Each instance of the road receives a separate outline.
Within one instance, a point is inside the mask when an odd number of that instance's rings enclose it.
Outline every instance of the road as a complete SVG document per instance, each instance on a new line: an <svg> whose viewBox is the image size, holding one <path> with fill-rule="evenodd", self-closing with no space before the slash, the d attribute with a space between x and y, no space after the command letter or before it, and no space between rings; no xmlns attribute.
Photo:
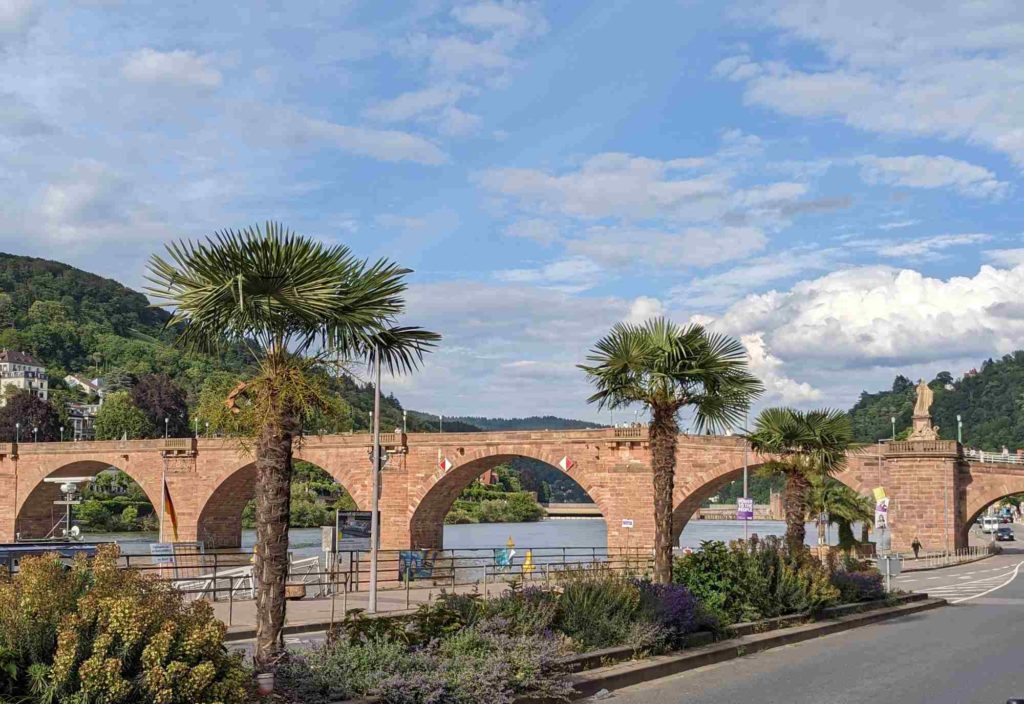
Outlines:
<svg viewBox="0 0 1024 704"><path fill-rule="evenodd" d="M1009 547L1004 554L957 568L911 573L897 580L895 586L908 591L922 591L949 599L950 606L761 653L614 692L606 701L622 704L860 704L866 702L909 704L1003 704L1009 697L1024 697L1024 669L1020 664L1024 646L1024 549Z"/></svg>

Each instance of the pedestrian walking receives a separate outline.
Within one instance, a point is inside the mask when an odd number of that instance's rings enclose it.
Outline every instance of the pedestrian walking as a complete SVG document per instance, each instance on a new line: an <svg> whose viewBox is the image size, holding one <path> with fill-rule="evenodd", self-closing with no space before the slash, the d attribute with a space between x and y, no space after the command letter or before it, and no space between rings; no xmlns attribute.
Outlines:
<svg viewBox="0 0 1024 704"><path fill-rule="evenodd" d="M912 549L914 553L915 559L918 559L920 550L922 545L918 538L917 539L916 535L911 545Z"/></svg>

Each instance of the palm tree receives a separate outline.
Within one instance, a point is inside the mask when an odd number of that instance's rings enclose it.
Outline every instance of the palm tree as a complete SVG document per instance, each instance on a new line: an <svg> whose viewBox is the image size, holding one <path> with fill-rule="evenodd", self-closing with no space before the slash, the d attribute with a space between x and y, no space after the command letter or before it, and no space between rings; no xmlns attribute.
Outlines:
<svg viewBox="0 0 1024 704"><path fill-rule="evenodd" d="M649 424L654 494L655 532L655 580L664 583L670 582L673 541L672 510L679 412L685 407L693 408L695 427L700 431L731 427L742 419L750 404L763 390L761 383L749 373L747 353L739 342L729 337L709 332L699 325L680 326L659 317L640 324L618 323L598 342L587 359L592 364L580 366L598 390L587 401L612 409L639 403L647 406L652 417Z"/></svg>
<svg viewBox="0 0 1024 704"><path fill-rule="evenodd" d="M244 387L255 417L256 513L257 535L254 564L257 586L257 642L255 660L265 669L276 663L285 610L284 590L287 573L288 526L293 449L304 415L328 408L332 404L308 374L314 366L366 359L377 351L385 368L394 373L411 371L440 337L418 328L396 326L395 319L403 312L406 269L383 259L371 264L355 258L345 246L328 246L314 239L296 235L274 222L237 232L225 230L201 241L183 241L167 245L167 259L155 254L150 260L147 275L156 304L173 309L168 326L180 330L178 344L187 350L213 354L231 345L244 345L257 365L256 375Z"/></svg>
<svg viewBox="0 0 1024 704"><path fill-rule="evenodd" d="M852 527L854 523L862 523L862 530L871 524L873 520L874 504L870 498L860 495L834 478L817 474L810 476L810 487L808 502L807 520L818 518L824 513L829 517L827 523L818 521L819 544L825 544L825 536L827 525L838 525L839 543L841 548L848 551L858 542L854 536Z"/></svg>
<svg viewBox="0 0 1024 704"><path fill-rule="evenodd" d="M848 416L843 411L828 409L805 412L790 408L770 408L761 412L755 422L754 431L747 434L751 449L760 454L775 457L764 464L764 472L781 474L786 482L783 499L787 526L786 543L791 555L795 556L805 549L805 524L812 476L832 476L845 466L847 454L852 444L852 427Z"/></svg>

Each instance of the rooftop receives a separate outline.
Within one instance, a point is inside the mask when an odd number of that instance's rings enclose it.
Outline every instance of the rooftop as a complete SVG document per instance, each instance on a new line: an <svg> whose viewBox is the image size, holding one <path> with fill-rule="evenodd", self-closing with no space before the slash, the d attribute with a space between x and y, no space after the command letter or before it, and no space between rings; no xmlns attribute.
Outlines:
<svg viewBox="0 0 1024 704"><path fill-rule="evenodd" d="M42 368L44 366L29 354L21 351L9 350L7 348L0 350L0 363L7 363L20 364Z"/></svg>

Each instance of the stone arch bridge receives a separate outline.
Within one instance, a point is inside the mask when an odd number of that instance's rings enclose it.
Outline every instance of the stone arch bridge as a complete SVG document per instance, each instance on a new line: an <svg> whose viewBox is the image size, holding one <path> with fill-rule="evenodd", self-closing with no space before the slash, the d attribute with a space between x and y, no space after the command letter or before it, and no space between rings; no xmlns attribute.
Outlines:
<svg viewBox="0 0 1024 704"><path fill-rule="evenodd" d="M531 457L557 467L583 487L606 519L609 548L652 546L654 531L650 452L646 426L589 430L458 433L384 434L381 440L391 457L381 476L381 542L384 549L442 547L443 519L458 493L486 470L514 457ZM175 438L165 440L0 444L0 542L43 537L60 512L52 503L60 498L58 485L43 479L92 475L111 467L126 471L158 507L164 481L176 512L179 540L202 540L210 547L235 547L240 545L242 508L253 495L255 471L251 456L236 440ZM916 535L928 549L966 545L967 529L977 514L1001 497L1024 490L1024 465L969 459L958 444L947 440L881 443L853 455L839 479L862 494L882 485L889 497L894 548L906 548ZM674 518L677 536L700 504L743 473L744 447L739 437L681 435L678 444ZM369 435L307 436L298 447L296 456L320 466L347 489L362 510L370 503ZM748 462L754 469L763 459L751 453Z"/></svg>

